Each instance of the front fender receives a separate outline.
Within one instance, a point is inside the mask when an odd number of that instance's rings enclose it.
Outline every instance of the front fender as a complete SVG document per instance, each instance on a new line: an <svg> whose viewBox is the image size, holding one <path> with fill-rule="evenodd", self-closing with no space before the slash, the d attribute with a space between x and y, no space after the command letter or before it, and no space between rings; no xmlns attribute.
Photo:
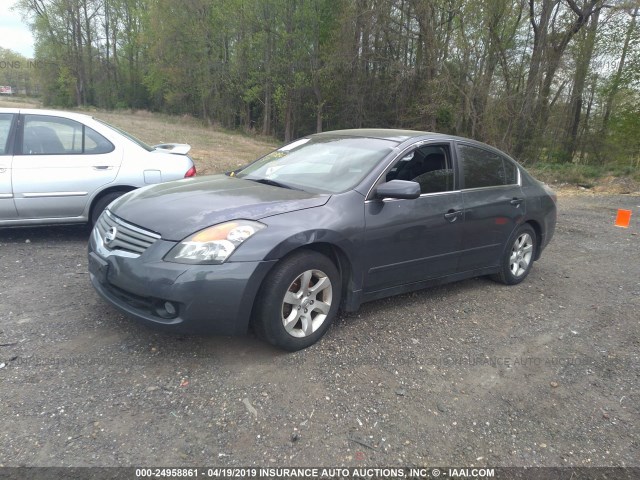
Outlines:
<svg viewBox="0 0 640 480"><path fill-rule="evenodd" d="M364 198L355 192L350 192L346 194L333 196L325 205L267 217L259 220L267 226L240 246L232 256L230 261L268 261L279 260L295 250L312 245L326 245L333 246L340 250L349 263L352 274L352 288L357 290L361 288L363 278L361 253L364 236Z"/></svg>

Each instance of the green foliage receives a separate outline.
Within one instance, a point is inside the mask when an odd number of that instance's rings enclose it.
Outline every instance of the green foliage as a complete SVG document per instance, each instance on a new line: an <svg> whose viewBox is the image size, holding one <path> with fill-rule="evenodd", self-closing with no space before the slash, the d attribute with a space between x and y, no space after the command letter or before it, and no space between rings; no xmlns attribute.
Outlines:
<svg viewBox="0 0 640 480"><path fill-rule="evenodd" d="M14 51L0 47L0 85L5 86L11 86L14 94L27 95L37 95L39 92L39 86L34 74L35 69L39 67L39 65Z"/></svg>
<svg viewBox="0 0 640 480"><path fill-rule="evenodd" d="M51 90L53 96L48 99L50 101L51 105L68 108L74 106L74 97L73 93L74 87L74 80L69 69L65 66L63 66L58 69L58 76L55 85L55 89Z"/></svg>
<svg viewBox="0 0 640 480"><path fill-rule="evenodd" d="M636 169L640 166L640 94L637 92L626 90L619 93L619 104L614 115L611 117L609 132L606 142L607 148L604 163L608 165L612 164L626 167Z"/></svg>
<svg viewBox="0 0 640 480"><path fill-rule="evenodd" d="M436 113L436 126L438 131L445 133L453 132L455 128L453 122L453 113L450 109L445 106L440 107Z"/></svg>

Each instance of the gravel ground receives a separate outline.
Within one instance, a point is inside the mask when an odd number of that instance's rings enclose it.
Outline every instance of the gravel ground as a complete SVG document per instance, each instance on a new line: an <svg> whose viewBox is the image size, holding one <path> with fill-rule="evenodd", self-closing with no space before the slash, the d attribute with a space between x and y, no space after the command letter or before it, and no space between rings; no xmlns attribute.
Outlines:
<svg viewBox="0 0 640 480"><path fill-rule="evenodd" d="M640 466L639 322L640 300L639 196L561 196L558 228L554 240L523 284L511 288L480 278L366 304L355 314L343 315L320 343L300 353L282 353L254 338L188 337L160 333L132 322L103 302L89 285L86 262L87 228L61 227L0 230L0 414L0 466L129 466L134 465L197 466L399 466L432 465L496 466ZM613 227L616 208L634 209L631 229Z"/></svg>

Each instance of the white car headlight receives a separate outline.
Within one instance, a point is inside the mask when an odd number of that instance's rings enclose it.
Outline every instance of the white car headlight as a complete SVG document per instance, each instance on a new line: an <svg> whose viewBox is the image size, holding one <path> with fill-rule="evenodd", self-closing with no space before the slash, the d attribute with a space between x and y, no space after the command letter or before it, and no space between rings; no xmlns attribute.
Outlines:
<svg viewBox="0 0 640 480"><path fill-rule="evenodd" d="M184 240L171 249L164 259L165 261L190 264L223 264L235 250L239 246L258 231L266 227L263 223L245 220L235 220L209 227L194 234Z"/></svg>

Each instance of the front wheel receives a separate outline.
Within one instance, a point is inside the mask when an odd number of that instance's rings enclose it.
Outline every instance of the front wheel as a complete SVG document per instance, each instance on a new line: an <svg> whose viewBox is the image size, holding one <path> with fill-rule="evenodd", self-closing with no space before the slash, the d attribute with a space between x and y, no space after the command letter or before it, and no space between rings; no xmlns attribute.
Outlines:
<svg viewBox="0 0 640 480"><path fill-rule="evenodd" d="M127 192L120 191L116 191L118 192L113 192L102 195L95 203L91 211L90 216L90 223L92 228L96 224L100 216L109 204L113 201L121 196Z"/></svg>
<svg viewBox="0 0 640 480"><path fill-rule="evenodd" d="M517 229L509 240L508 247L503 256L500 272L492 277L497 281L509 285L514 285L523 281L529 273L532 267L535 258L537 245L536 240L536 233L530 225L524 224Z"/></svg>
<svg viewBox="0 0 640 480"><path fill-rule="evenodd" d="M289 351L296 351L310 346L323 336L337 315L341 294L341 285L340 274L332 261L325 256L313 251L300 251L282 260L266 278L257 302L253 323L256 333L273 345Z"/></svg>

